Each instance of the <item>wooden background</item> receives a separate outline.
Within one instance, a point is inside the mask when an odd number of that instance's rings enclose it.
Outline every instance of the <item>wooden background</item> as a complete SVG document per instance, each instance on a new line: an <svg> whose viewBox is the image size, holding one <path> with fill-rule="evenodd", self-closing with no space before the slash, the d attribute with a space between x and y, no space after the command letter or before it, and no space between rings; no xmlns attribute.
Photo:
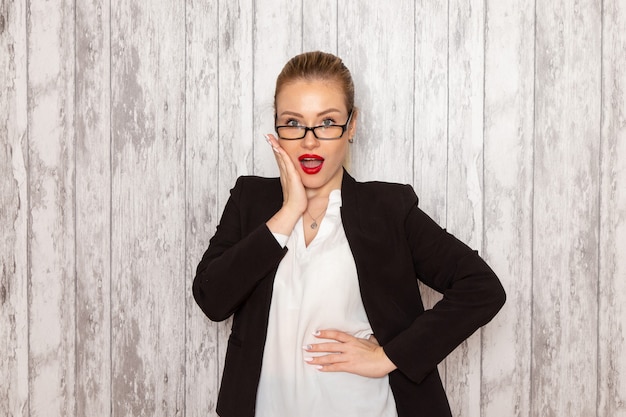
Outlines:
<svg viewBox="0 0 626 417"><path fill-rule="evenodd" d="M320 49L340 54L354 74L361 113L350 171L360 180L377 179L414 184L424 210L457 236L479 250L500 276L508 293L508 303L496 319L455 351L440 367L455 416L626 416L626 7L624 0L394 0L389 2L354 0L190 0L184 1L2 0L0 8L0 313L0 416L213 416L229 323L210 324L191 299L192 277L238 174L277 175L272 155L261 134L272 130L272 100L275 77L286 60L301 51ZM438 297L426 291L429 304Z"/></svg>

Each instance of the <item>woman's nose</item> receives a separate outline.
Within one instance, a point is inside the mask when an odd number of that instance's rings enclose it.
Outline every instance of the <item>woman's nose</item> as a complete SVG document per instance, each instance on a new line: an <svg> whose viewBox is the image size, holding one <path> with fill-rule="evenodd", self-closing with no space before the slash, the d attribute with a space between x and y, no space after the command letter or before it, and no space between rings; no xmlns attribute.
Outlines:
<svg viewBox="0 0 626 417"><path fill-rule="evenodd" d="M310 130L306 132L305 136L302 140L302 146L307 149L311 149L315 148L319 146L319 142L317 138L315 136L313 131L311 130Z"/></svg>

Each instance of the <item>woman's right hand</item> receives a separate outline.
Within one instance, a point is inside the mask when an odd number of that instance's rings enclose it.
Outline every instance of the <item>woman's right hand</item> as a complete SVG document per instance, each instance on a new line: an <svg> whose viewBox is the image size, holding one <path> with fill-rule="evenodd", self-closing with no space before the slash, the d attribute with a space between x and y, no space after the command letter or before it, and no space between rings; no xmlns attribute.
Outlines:
<svg viewBox="0 0 626 417"><path fill-rule="evenodd" d="M270 134L264 136L272 148L276 159L280 174L280 179L283 192L283 206L267 224L272 232L288 235L290 234L297 221L307 208L308 200L300 175L286 151L282 148L274 135Z"/></svg>

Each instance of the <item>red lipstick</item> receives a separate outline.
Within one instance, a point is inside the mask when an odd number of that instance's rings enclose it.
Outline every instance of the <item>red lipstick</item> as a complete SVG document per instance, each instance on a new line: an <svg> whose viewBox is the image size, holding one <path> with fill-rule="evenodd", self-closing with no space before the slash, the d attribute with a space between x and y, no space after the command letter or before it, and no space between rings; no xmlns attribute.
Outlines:
<svg viewBox="0 0 626 417"><path fill-rule="evenodd" d="M318 173L322 168L325 159L318 155L312 154L302 154L298 159L300 162L301 167L304 173L311 175Z"/></svg>

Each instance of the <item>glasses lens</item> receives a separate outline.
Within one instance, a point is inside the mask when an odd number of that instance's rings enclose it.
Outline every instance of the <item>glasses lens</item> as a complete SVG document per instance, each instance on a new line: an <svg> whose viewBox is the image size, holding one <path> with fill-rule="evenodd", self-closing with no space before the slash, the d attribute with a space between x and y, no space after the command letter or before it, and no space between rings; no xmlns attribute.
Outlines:
<svg viewBox="0 0 626 417"><path fill-rule="evenodd" d="M277 128L277 132L280 138L287 139L299 139L303 137L305 129L300 127L294 126L295 127L289 126L285 126Z"/></svg>
<svg viewBox="0 0 626 417"><path fill-rule="evenodd" d="M318 138L325 139L336 139L342 136L343 132L342 126L329 126L327 127L321 126L315 128L315 133Z"/></svg>

